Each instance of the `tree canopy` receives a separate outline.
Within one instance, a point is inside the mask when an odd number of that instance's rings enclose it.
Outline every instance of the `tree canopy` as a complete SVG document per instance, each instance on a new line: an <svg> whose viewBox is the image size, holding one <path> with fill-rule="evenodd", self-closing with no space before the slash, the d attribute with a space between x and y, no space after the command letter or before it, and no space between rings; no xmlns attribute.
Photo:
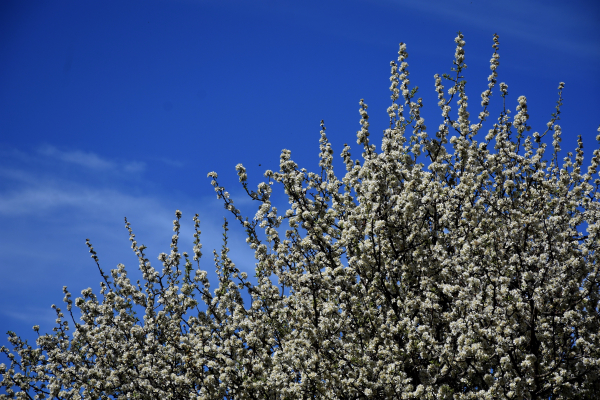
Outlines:
<svg viewBox="0 0 600 400"><path fill-rule="evenodd" d="M341 154L346 171L341 179L334 173L332 149L321 121L320 172L313 173L299 167L286 149L281 152L279 173L267 170L256 191L249 189L246 170L240 163L236 168L240 183L259 208L253 218L244 217L213 171L209 174L218 197L244 229L257 262L254 282L230 260L225 222L223 248L213 256L218 278L215 290L198 262L201 256L200 222L196 214L193 255L178 251L181 213L177 210L170 254L159 254L162 269L154 268L126 219L132 247L138 258L144 282L132 283L123 264L106 275L89 240L89 249L102 277L100 297L87 288L74 300L65 286L66 315L58 306L55 333L40 334L34 347L9 331L14 351L1 347L11 363L1 365L3 398L272 399L519 399L600 398L599 176L600 149L594 150L589 166L583 170L583 142L580 136L577 148L559 163L562 128L558 125L564 84L560 82L557 108L542 133L529 134L527 99L521 95L513 118L505 103L509 86L497 82L499 38L495 34L487 89L481 95L481 111L473 122L467 109L463 34L458 33L452 73L434 77L443 121L430 136L420 112L424 102L410 86L406 45L401 42L397 62L391 62L389 122L379 151L370 143L368 105L360 101L361 129L356 133L363 157L354 160L347 144ZM503 110L489 129L483 129L493 91L503 99ZM283 187L290 208L280 213L272 203L273 187ZM552 136L552 151L548 154L545 135ZM458 102L457 117L451 116L453 102ZM72 306L80 310L81 320L76 320Z"/></svg>

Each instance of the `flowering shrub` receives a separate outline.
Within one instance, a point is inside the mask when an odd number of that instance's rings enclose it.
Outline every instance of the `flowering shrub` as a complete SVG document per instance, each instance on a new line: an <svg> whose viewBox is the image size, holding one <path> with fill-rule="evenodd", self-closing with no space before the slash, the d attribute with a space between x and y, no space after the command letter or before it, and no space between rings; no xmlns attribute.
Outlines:
<svg viewBox="0 0 600 400"><path fill-rule="evenodd" d="M103 278L99 298L88 288L74 302L66 286L64 301L75 331L69 335L70 324L59 307L54 334L40 335L34 348L10 332L16 356L3 346L11 365L1 365L3 398L24 398L257 399L517 399L600 398L600 368L599 185L600 150L594 150L588 171L582 174L583 154L581 137L574 157L570 152L559 167L561 84L558 105L544 132L528 135L527 98L520 96L513 119L506 107L488 132L480 134L497 77L499 41L495 34L488 87L481 95L482 110L472 124L465 95L463 35L458 33L453 75L434 76L443 121L433 136L428 135L420 110L424 103L409 86L406 45L400 44L398 62L391 62L390 126L384 133L380 153L370 144L367 105L360 100L361 127L356 140L362 147L362 160L352 160L349 145L341 153L347 171L341 180L333 172L331 147L321 122L320 173L309 173L292 161L289 150L282 150L279 172L265 171L266 180L255 192L248 188L246 171L241 164L236 167L241 185L260 206L253 220L244 218L213 172L209 174L218 197L247 231L247 240L257 259L256 285L228 257L226 223L222 253L214 255L219 286L212 291L206 272L195 266L201 256L199 221L196 214L193 256L178 250L181 212L177 211L170 254L161 254L162 272L153 267L125 221L144 281L133 285L122 264L106 276L89 241L88 246ZM282 214L271 203L272 185L282 185L292 207ZM553 153L548 161L543 136L553 132ZM452 101L458 100L457 119L450 117ZM499 95L505 100L508 85L499 83ZM76 323L72 310L73 305L81 311L81 321ZM247 289L252 304L245 304L241 292ZM145 311L141 320L133 309Z"/></svg>

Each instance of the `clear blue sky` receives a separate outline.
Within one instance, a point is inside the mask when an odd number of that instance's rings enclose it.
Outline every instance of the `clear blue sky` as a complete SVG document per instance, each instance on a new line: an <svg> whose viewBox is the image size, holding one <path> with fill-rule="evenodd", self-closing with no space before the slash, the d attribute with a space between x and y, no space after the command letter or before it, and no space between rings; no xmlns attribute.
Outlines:
<svg viewBox="0 0 600 400"><path fill-rule="evenodd" d="M411 1L390 0L296 1L1 1L0 5L0 344L7 344L5 333L10 328L25 337L34 337L31 325L39 324L43 333L53 328L52 303L62 304L62 285L67 285L75 296L89 286L97 293L100 277L84 242L90 238L106 272L121 262L134 272L138 263L130 248L122 217L127 216L155 266L159 252L168 252L175 209L184 212L181 249L191 251L193 213L201 214L204 249L203 268L213 271L211 249L220 247L222 217L227 215L205 175L214 170L248 216L255 212L241 191L234 168L240 161L247 167L253 187L266 169L278 170L279 151L287 147L300 165L314 171L318 165L319 120L324 119L336 156L346 142L354 145L353 157L360 154L354 138L359 125L358 102L362 97L369 106L371 129L376 145L387 122L389 62L396 59L399 41L407 43L412 84L420 86L426 124L432 134L441 120L432 75L450 72L458 29L465 33L468 90L472 116L479 112L480 93L486 88L493 33L501 35L499 81L509 84L509 106L514 112L517 96L527 95L533 129L542 131L556 104L558 82L566 82L561 120L564 152L574 149L577 134L583 136L587 159L596 145L595 136L600 120L600 5L597 1L459 0ZM235 263L252 276L254 255L245 245L243 229L232 223L230 246ZM499 107L501 99L495 91L491 103Z"/></svg>

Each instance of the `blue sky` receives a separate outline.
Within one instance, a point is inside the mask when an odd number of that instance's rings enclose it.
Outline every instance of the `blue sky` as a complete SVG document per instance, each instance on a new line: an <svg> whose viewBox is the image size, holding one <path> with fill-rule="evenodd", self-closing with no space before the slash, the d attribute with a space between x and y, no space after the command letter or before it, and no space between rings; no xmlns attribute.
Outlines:
<svg viewBox="0 0 600 400"><path fill-rule="evenodd" d="M564 128L563 153L574 149L577 135L582 135L587 157L598 146L594 139L600 120L600 3L595 1L461 0L406 1L394 0L294 1L71 1L4 1L0 3L0 306L0 344L7 344L4 333L9 330L33 339L32 325L39 324L43 333L51 330L55 316L49 305L62 303L62 285L67 285L75 297L88 286L98 292L100 277L84 242L89 237L106 272L123 262L136 278L137 261L130 248L122 217L127 217L157 268L159 252L168 252L175 209L183 212L181 250L192 250L192 215L200 214L205 255L200 266L213 272L211 250L220 247L221 225L226 212L216 198L206 174L213 170L248 216L256 211L241 191L234 168L240 162L247 167L252 186L260 182L265 169L278 170L280 149L291 149L293 159L308 170L318 170L319 121L323 118L336 155L347 141L354 147L353 157L360 154L354 138L359 126L358 102L362 97L369 106L371 130L376 145L388 121L386 110L389 105L389 62L397 58L398 42L407 42L412 85L417 85L425 104L423 115L431 133L441 121L432 75L451 72L457 30L465 33L468 91L473 116L479 112L479 95L486 88L493 33L500 34L499 81L509 84L508 106L514 112L518 95L527 96L533 130L543 131L556 103L558 83L566 82L560 125ZM255 258L244 242L244 230L232 223L230 234L231 256L239 267L252 275ZM497 111L501 99L495 91L491 101Z"/></svg>

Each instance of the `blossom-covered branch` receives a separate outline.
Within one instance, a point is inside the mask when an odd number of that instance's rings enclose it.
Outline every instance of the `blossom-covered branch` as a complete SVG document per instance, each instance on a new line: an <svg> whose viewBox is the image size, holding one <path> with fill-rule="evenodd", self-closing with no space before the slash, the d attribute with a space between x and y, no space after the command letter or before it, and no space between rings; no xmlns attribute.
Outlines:
<svg viewBox="0 0 600 400"><path fill-rule="evenodd" d="M430 136L420 111L424 103L410 86L406 44L401 43L397 61L391 62L389 126L384 133L380 152L369 140L369 117L365 100L360 100L360 130L356 133L363 157L354 160L346 144L341 154L346 170L342 179L334 173L332 149L321 121L320 172L309 172L292 161L290 150L282 150L279 172L268 171L255 192L248 187L246 170L240 163L236 168L242 187L259 206L253 219L244 217L213 171L209 175L218 197L244 230L257 261L255 285L230 259L225 221L222 250L213 254L218 286L212 290L206 271L201 269L200 221L194 216L194 256L178 252L181 213L177 210L170 253L158 255L163 269L154 268L126 220L132 247L137 256L144 283L131 283L122 264L105 276L91 243L87 244L103 278L99 297L86 288L75 301L64 287L67 318L58 306L55 333L39 335L35 348L11 332L9 338L15 350L1 349L10 362L1 365L3 398L280 399L525 399L600 398L600 290L599 259L600 231L599 180L600 149L594 149L588 168L583 169L583 145L580 137L574 156L570 151L559 166L562 129L558 124L564 84L559 84L558 105L543 133L529 133L527 99L519 96L514 118L506 104L509 85L498 83L499 37L495 34L487 88L481 93L481 110L472 123L466 94L464 36L458 33L452 73L433 77L443 120ZM500 95L504 106L497 120L483 133L493 92ZM281 214L270 200L275 187L282 188L291 206ZM543 137L551 131L553 139L550 158ZM78 322L72 314L73 304L82 314ZM248 291L250 302L245 303L241 291ZM456 116L450 115L456 100Z"/></svg>

